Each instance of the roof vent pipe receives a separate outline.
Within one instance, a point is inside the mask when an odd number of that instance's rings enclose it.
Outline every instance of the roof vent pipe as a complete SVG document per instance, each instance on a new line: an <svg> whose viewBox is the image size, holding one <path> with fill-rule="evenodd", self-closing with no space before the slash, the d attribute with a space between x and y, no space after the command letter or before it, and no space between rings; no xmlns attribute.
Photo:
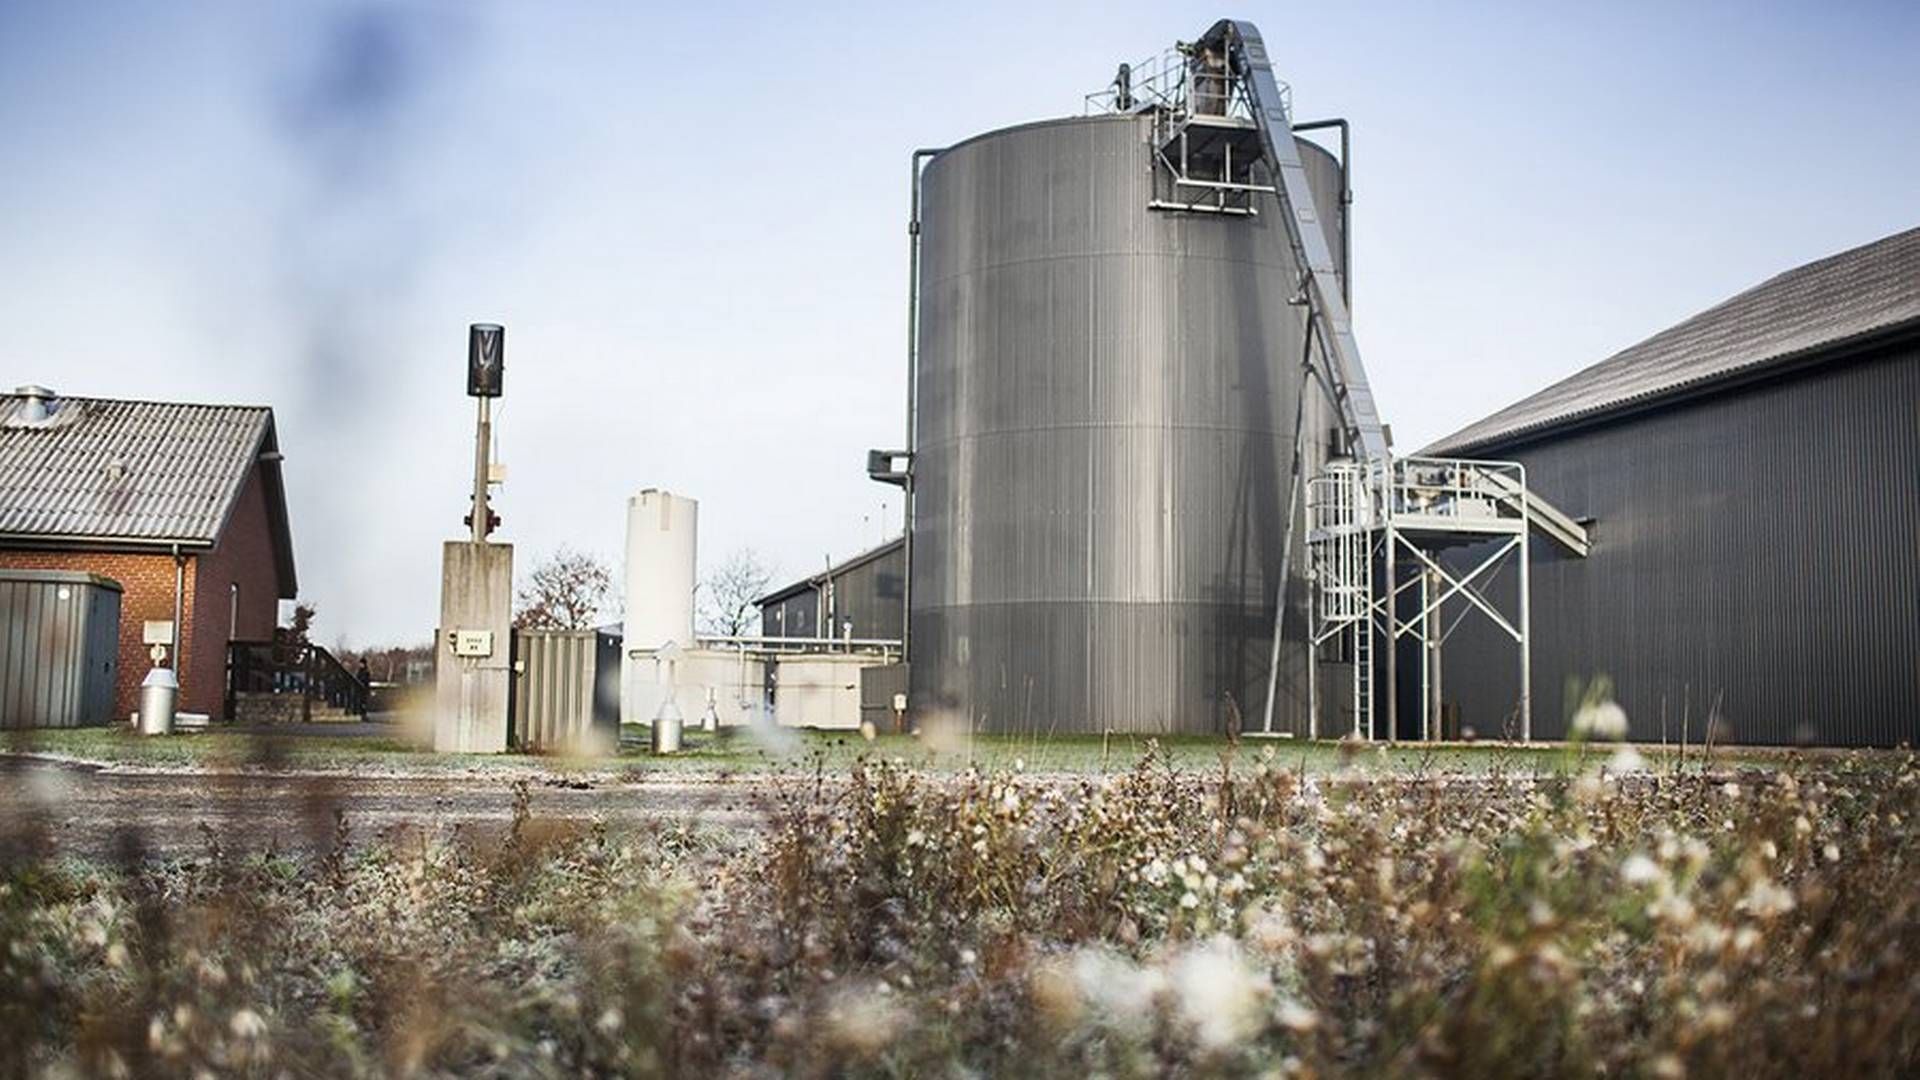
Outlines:
<svg viewBox="0 0 1920 1080"><path fill-rule="evenodd" d="M53 412L52 403L55 398L54 390L33 383L16 387L15 394L24 399L21 418L28 423L42 423L49 419Z"/></svg>

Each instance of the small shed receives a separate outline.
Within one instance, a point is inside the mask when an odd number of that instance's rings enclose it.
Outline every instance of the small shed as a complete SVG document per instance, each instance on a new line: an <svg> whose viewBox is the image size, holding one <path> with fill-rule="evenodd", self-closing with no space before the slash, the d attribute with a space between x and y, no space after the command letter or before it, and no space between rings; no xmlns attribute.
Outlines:
<svg viewBox="0 0 1920 1080"><path fill-rule="evenodd" d="M510 725L512 742L523 752L606 752L617 746L620 705L620 637L603 630L518 629L512 633L513 683Z"/></svg>
<svg viewBox="0 0 1920 1080"><path fill-rule="evenodd" d="M0 729L74 727L104 723L113 716L118 668L122 586L111 578L79 571L0 569Z"/></svg>

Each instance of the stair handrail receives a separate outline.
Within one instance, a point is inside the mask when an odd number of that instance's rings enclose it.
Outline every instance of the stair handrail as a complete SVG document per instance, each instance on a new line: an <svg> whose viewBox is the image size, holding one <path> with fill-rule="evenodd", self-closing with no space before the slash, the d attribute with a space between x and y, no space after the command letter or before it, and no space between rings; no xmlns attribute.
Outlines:
<svg viewBox="0 0 1920 1080"><path fill-rule="evenodd" d="M310 719L314 701L356 715L366 715L367 686L324 647L277 632L272 640L229 640L227 654L227 713L230 718L237 715L238 695L245 693L284 695L298 694L302 697L301 719Z"/></svg>

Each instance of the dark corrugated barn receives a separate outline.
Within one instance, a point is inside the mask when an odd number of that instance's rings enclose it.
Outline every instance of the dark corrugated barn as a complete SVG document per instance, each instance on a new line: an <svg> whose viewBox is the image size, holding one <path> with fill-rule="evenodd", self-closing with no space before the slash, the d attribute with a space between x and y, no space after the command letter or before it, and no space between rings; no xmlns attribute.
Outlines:
<svg viewBox="0 0 1920 1080"><path fill-rule="evenodd" d="M1712 716L1722 720L1720 737L1743 743L1881 746L1915 742L1920 725L1920 228L1788 271L1438 441L1424 453L1520 461L1531 488L1590 525L1595 547L1587 560L1568 558L1537 536L1532 543L1534 726L1536 737L1563 738L1571 710L1562 688L1601 674L1610 677L1637 740L1702 739ZM1497 734L1515 699L1512 649L1467 619L1445 646L1444 695L1478 731Z"/></svg>
<svg viewBox="0 0 1920 1080"><path fill-rule="evenodd" d="M811 576L758 599L764 636L785 638L850 637L858 639L898 641L903 631L905 567L904 540L895 539L832 566L825 573Z"/></svg>

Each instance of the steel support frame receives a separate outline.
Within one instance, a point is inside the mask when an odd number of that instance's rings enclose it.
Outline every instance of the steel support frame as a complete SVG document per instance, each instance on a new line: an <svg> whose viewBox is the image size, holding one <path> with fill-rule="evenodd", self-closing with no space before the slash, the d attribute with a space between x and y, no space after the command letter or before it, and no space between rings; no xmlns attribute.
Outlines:
<svg viewBox="0 0 1920 1080"><path fill-rule="evenodd" d="M1483 530L1465 526L1436 534L1422 519L1398 520L1390 486L1395 474L1391 467L1368 476L1365 491L1347 496L1364 500L1375 516L1360 545L1364 567L1352 567L1354 552L1334 546L1354 543L1353 533L1324 529L1310 533L1308 617L1307 735L1317 739L1322 733L1319 667L1325 643L1338 639L1348 641L1354 722L1350 733L1357 738L1397 740L1398 644L1411 637L1420 646L1420 739L1446 735L1442 715L1443 642L1463 620L1479 613L1515 643L1519 666L1519 693L1516 706L1520 740L1531 741L1529 534L1525 520L1506 519ZM1464 570L1452 569L1434 553L1437 542L1466 536L1495 541L1495 549ZM1512 561L1518 574L1516 605L1504 612L1482 588ZM1328 610L1320 595L1328 586L1350 590L1362 583L1362 617ZM1376 672L1385 698L1384 709L1374 698ZM1409 596L1419 601L1412 612L1403 614ZM1317 521L1318 502L1309 504L1308 517Z"/></svg>
<svg viewBox="0 0 1920 1080"><path fill-rule="evenodd" d="M1402 530L1394 530L1395 541L1400 549L1413 556L1416 575L1390 591L1393 600L1382 600L1383 611L1393 629L1389 651L1398 656L1394 645L1402 638L1413 638L1421 650L1421 739L1428 740L1441 725L1438 681L1444 642L1459 620L1448 626L1445 619L1445 604L1456 596L1468 601L1463 617L1477 610L1516 643L1521 683L1517 706L1522 742L1531 740L1530 645L1530 618L1528 588L1528 536L1524 531L1506 534L1494 551L1463 573L1455 573ZM1502 612L1474 583L1495 577L1510 557L1515 557L1519 575L1517 609L1511 616ZM1399 594L1418 588L1420 609L1410 617L1401 618L1397 609ZM1390 668L1389 687L1394 686Z"/></svg>

